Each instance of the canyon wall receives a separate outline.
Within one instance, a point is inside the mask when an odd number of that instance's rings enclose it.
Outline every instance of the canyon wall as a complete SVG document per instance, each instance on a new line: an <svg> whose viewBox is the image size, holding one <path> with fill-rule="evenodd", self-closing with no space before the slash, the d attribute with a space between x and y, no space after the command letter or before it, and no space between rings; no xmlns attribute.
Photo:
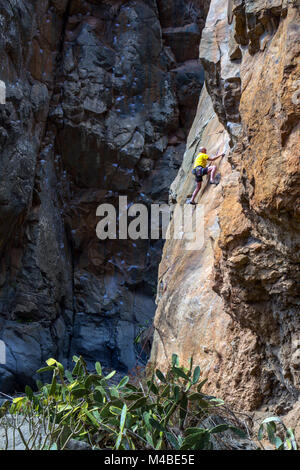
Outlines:
<svg viewBox="0 0 300 470"><path fill-rule="evenodd" d="M0 391L15 392L35 380L35 371L52 355L67 364L73 354L82 354L90 367L96 360L124 372L137 364L135 339L140 330L150 325L154 314L158 264L161 259L163 240L99 240L96 235L96 208L104 202L118 207L118 196L128 197L128 207L133 203L185 203L195 187L191 172L193 160L200 146L206 145L210 154L225 151L227 156L217 163L221 178L219 186L204 184L197 200L204 208L204 244L201 250L187 251L184 240L166 240L159 270L157 302L151 363L165 369L174 351L185 361L193 355L207 378L207 391L244 410L268 409L280 414L292 413L299 405L300 346L299 323L299 248L300 238L299 209L300 25L299 0L196 0L122 0L3 0L0 5L0 79L6 83L6 105L0 105L0 338L6 345L6 363L0 366Z"/></svg>
<svg viewBox="0 0 300 470"><path fill-rule="evenodd" d="M103 203L109 203L118 209L118 196L128 197L128 208L134 201L149 205L154 202L167 202L170 184L177 174L185 149L187 133L196 113L197 102L205 78L198 56L198 48L209 2L177 0L172 2L148 0L125 1L89 0L3 0L0 4L0 78L6 85L6 105L0 105L0 339L6 344L6 364L0 365L0 390L13 392L34 381L36 371L51 355L66 363L76 353L84 356L90 367L98 359L106 366L123 371L134 368L137 360L135 339L141 329L150 325L154 316L157 273L163 244L162 240L99 240L96 235L96 208Z"/></svg>
<svg viewBox="0 0 300 470"><path fill-rule="evenodd" d="M299 423L300 325L300 272L299 267L300 225L299 210L300 174L300 98L300 5L298 1L266 1L234 0L230 1L212 0L200 46L200 57L205 70L205 83L181 168L171 187L171 199L183 205L194 189L194 182L191 173L193 159L199 146L206 146L210 154L225 149L227 155L218 165L222 180L217 187L204 184L196 202L204 206L205 224L205 241L201 250L190 252L185 250L184 240L167 240L160 265L154 340L151 362L165 369L173 353L177 353L183 362L193 355L195 362L201 365L204 376L208 378L206 391L221 397L239 409L268 410L284 415L290 412L294 425Z"/></svg>

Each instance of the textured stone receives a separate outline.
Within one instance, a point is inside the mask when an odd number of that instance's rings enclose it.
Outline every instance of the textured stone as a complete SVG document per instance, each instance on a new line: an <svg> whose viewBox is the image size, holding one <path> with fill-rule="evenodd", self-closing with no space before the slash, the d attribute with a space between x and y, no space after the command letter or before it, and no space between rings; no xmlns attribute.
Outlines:
<svg viewBox="0 0 300 470"><path fill-rule="evenodd" d="M263 54L252 57L246 52L241 65L241 91L240 112L243 131L239 136L231 158L240 175L236 194L231 196L230 209L241 213L239 227L245 227L242 232L231 223L227 225L228 205L225 199L220 211L220 225L221 229L220 246L222 254L216 265L216 290L223 296L226 310L238 323L254 332L261 344L266 344L263 355L268 364L272 364L274 379L282 389L281 393L290 394L290 399L295 400L299 393L297 372L293 365L293 349L299 336L299 326L296 313L299 309L299 272L298 268L299 218L297 199L299 180L298 137L299 105L293 103L294 82L299 78L300 70L295 60L299 53L299 29L296 25L299 20L299 11L291 6L286 15L284 9L278 29L272 32ZM276 20L281 10L274 6L273 12ZM246 256L248 261L238 262L238 255ZM263 9L260 13L261 19L268 13ZM274 389L268 393L275 395ZM249 15L254 13L249 8ZM292 73L287 72L290 66ZM273 348L278 348L279 354Z"/></svg>
<svg viewBox="0 0 300 470"><path fill-rule="evenodd" d="M200 364L204 377L208 378L207 386L210 393L224 396L227 401L235 404L242 403L250 408L258 404L258 388L252 371L256 365L257 354L251 350L255 349L256 339L249 331L241 333L240 328L225 314L222 299L213 291L214 279L214 258L220 233L218 211L227 187L237 187L237 175L231 173L230 166L226 160L222 160L219 170L221 174L221 183L216 187L204 184L198 202L204 205L205 233L205 244L201 250L187 252L183 241L173 240L167 241L164 247L163 257L159 270L159 281L157 301L158 307L155 318L154 342L150 361L164 370L170 362L172 353L177 353L183 363L187 363L189 357L193 356L195 364ZM171 187L172 201L183 204L193 191L195 179L191 173L193 159L199 148L205 141L209 154L220 152L228 147L228 136L221 126L213 109L212 102L205 89L199 101L197 116L189 136L183 162L177 177ZM231 387L235 380L241 387ZM240 213L235 216L240 223Z"/></svg>
<svg viewBox="0 0 300 470"><path fill-rule="evenodd" d="M55 340L54 332L46 328L42 328L38 323L26 324L16 324L13 322L5 322L1 321L0 328L0 336L6 347L6 364L1 366L0 373L0 385L1 391L5 393L17 391L28 385L35 386L35 379L40 378L36 373L37 369L50 357L56 356L61 358ZM64 331L62 331L57 339L60 340L64 338Z"/></svg>
<svg viewBox="0 0 300 470"><path fill-rule="evenodd" d="M148 327L155 311L154 296L158 264L162 248L162 241L99 241L96 236L96 209L104 201L118 206L118 194L127 194L129 202L167 202L169 186L181 162L187 130L184 105L189 106L189 120L193 119L203 79L198 82L199 72L198 47L205 14L198 1L196 10L190 8L187 0L179 2L175 9L177 13L168 25L164 24L162 7L153 0L118 2L114 1L50 0L13 2L5 0L0 4L0 80L6 84L7 103L0 106L0 312L2 337L9 331L9 349L14 354L13 342L23 338L16 357L19 362L22 353L27 359L19 369L12 361L1 369L2 386L14 391L30 381L49 353L67 361L74 352L86 354L90 365L100 358L107 365L123 369L134 367L135 357L134 339L142 327ZM184 52L198 64L190 74L175 80L171 69L179 69L173 52L163 43L162 32L165 28L179 28L179 35L173 37L178 48L180 29L193 23L191 34L193 50ZM41 336L35 336L36 348L32 347L26 330L40 326Z"/></svg>
<svg viewBox="0 0 300 470"><path fill-rule="evenodd" d="M191 59L196 58L200 40L200 30L197 24L191 24L185 26L173 28L167 28L163 30L163 37L167 45L170 46L178 62L184 62Z"/></svg>
<svg viewBox="0 0 300 470"><path fill-rule="evenodd" d="M299 7L297 2L258 2L234 0L228 2L228 12L222 1L212 0L200 47L200 55L206 74L205 79L210 98L202 92L196 117L188 141L187 150L177 177L171 188L171 199L183 202L191 194L193 185L190 174L192 160L199 145L205 145L210 153L223 145L222 134L218 134L218 120L222 123L228 133L231 150L228 154L228 163L221 163L221 184L216 188L203 188L198 198L205 206L205 246L201 251L190 254L184 251L180 241L167 241L159 271L159 290L151 362L165 368L173 352L178 352L182 361L193 355L195 362L200 362L209 393L220 396L241 409L263 410L285 416L285 422L295 427L298 434L299 374L299 190L299 103L297 92L299 80ZM238 44L241 52L236 55Z"/></svg>

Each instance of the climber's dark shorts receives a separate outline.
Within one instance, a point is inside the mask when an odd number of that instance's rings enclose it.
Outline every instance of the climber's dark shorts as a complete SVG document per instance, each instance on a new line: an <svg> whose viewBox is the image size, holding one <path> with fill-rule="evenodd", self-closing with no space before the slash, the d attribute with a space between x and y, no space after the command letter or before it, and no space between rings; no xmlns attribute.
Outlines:
<svg viewBox="0 0 300 470"><path fill-rule="evenodd" d="M195 176L196 182L198 183L203 181L203 176L208 174L208 167L204 168L200 166L197 166L192 172Z"/></svg>

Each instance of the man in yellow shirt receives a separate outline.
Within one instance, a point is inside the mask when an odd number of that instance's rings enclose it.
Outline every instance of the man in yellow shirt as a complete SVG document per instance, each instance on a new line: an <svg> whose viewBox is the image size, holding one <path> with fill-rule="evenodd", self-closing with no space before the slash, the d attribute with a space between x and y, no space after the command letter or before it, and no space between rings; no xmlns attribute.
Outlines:
<svg viewBox="0 0 300 470"><path fill-rule="evenodd" d="M200 148L200 152L195 159L193 173L197 182L197 186L189 202L189 204L195 205L195 199L202 186L203 176L210 174L210 184L218 184L215 178L216 170L216 166L214 165L207 166L207 161L212 162L225 155L224 153L216 156L215 158L209 158L206 152L207 152L205 147Z"/></svg>

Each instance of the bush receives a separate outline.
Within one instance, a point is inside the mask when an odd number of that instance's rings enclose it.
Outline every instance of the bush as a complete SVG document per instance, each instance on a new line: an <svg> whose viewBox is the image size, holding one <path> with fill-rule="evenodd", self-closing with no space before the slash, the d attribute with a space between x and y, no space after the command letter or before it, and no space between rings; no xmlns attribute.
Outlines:
<svg viewBox="0 0 300 470"><path fill-rule="evenodd" d="M201 392L206 380L201 380L200 366L193 368L193 361L189 360L189 368L179 366L178 357L174 353L169 371L165 375L158 369L147 379L131 384L127 375L117 384L108 385L116 371L104 376L100 362L95 363L95 373L89 373L83 358L74 356L75 365L72 371L65 370L62 364L54 359L49 359L46 366L37 372L52 371L52 383L45 385L38 381L39 392L35 394L30 387L26 387L26 396L14 399L9 411L11 415L32 415L43 420L47 419L48 427L51 431L48 436L46 448L65 448L70 437L87 442L95 449L115 449L126 450L145 449L204 450L213 448L212 436L230 430L242 437L245 437L243 431L229 424L220 424L211 428L201 427L200 423L214 410L225 405L222 401L213 397L209 397ZM8 402L0 408L0 417L8 412Z"/></svg>

